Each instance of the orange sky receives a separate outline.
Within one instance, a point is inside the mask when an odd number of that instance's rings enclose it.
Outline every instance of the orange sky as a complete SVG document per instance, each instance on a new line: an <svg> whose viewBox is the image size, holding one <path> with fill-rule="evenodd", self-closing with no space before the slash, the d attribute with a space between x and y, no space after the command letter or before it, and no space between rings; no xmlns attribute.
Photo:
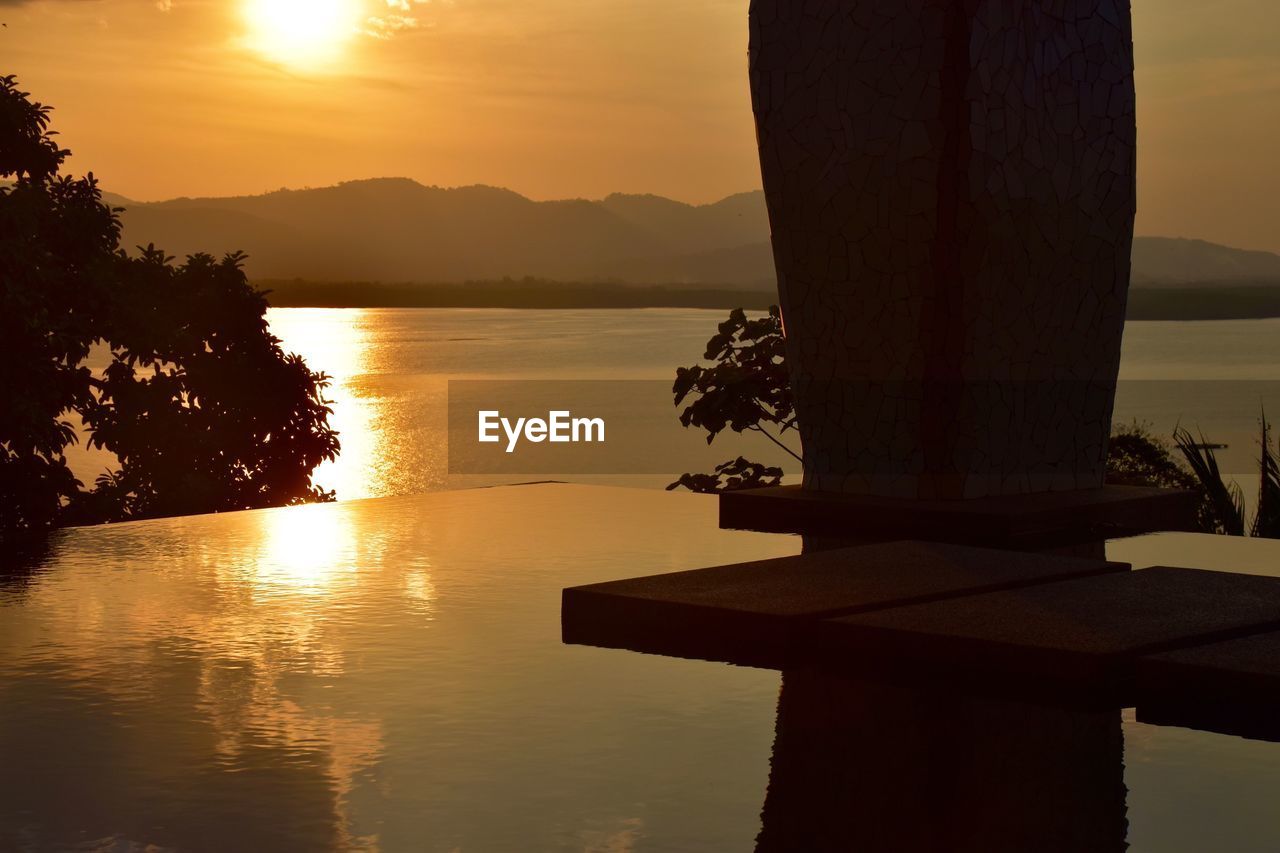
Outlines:
<svg viewBox="0 0 1280 853"><path fill-rule="evenodd" d="M192 195L255 193L281 187L321 186L348 179L396 174L439 185L485 183L510 187L534 198L599 197L613 191L653 192L697 203L760 186L745 74L746 0L0 0L0 73L18 73L25 88L56 108L55 124L76 154L70 168L95 171L108 189L143 200ZM1134 0L1139 70L1141 234L1199 237L1242 247L1280 250L1280 38L1280 5L1274 0ZM308 24L292 10L309 8Z"/></svg>

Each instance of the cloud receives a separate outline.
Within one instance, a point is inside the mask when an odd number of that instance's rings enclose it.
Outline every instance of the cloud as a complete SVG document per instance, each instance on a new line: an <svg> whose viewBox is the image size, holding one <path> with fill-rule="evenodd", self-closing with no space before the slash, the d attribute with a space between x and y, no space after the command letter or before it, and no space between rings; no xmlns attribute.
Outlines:
<svg viewBox="0 0 1280 853"><path fill-rule="evenodd" d="M455 0L381 0L386 9L385 14L372 14L367 17L362 32L366 35L381 39L388 39L398 34L421 28L426 25L415 13L421 6L452 6Z"/></svg>
<svg viewBox="0 0 1280 853"><path fill-rule="evenodd" d="M420 24L417 18L407 15L371 16L367 18L362 33L376 38L387 39L401 32L418 28Z"/></svg>

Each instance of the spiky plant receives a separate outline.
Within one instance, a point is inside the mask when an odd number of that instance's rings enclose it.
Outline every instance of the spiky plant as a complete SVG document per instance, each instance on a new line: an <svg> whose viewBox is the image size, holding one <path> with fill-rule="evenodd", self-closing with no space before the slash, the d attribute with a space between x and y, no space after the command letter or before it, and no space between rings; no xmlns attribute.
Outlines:
<svg viewBox="0 0 1280 853"><path fill-rule="evenodd" d="M1252 527L1252 535L1256 537L1280 539L1280 465L1270 443L1270 429L1264 410L1261 425L1261 452L1260 463L1261 483L1259 493L1257 510Z"/></svg>
<svg viewBox="0 0 1280 853"><path fill-rule="evenodd" d="M1173 434L1174 442L1203 488L1216 531L1227 535L1245 536L1245 516L1244 495L1238 484L1224 482L1214 451L1202 433L1198 442L1186 428L1178 427Z"/></svg>

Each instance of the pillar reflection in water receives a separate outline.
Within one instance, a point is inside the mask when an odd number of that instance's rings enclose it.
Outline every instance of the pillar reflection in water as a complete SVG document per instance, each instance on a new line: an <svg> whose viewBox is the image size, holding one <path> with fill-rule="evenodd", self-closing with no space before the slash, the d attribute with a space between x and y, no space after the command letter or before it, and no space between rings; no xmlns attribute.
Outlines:
<svg viewBox="0 0 1280 853"><path fill-rule="evenodd" d="M1116 851L1126 849L1126 791L1123 778L1123 746L1120 711L1069 710L948 692L859 681L808 669L784 672L770 780L757 847L759 853L790 851L982 851Z"/></svg>

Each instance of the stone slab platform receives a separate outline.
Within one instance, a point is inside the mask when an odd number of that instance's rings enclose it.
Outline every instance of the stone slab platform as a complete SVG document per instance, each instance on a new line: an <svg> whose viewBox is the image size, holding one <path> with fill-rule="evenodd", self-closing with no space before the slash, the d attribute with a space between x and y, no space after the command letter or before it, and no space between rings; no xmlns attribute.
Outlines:
<svg viewBox="0 0 1280 853"><path fill-rule="evenodd" d="M1280 578L1176 568L1155 568L1120 574L1108 574L816 622L803 643L809 655L826 663L913 676L938 676L1001 685L1021 694L1062 686L1069 692L1105 692L1111 700L1129 704L1139 657L1219 641L1280 628Z"/></svg>
<svg viewBox="0 0 1280 853"><path fill-rule="evenodd" d="M1128 565L1095 560L989 550L953 545L906 541L816 552L799 556L645 577L567 589L563 591L562 626L564 642L780 669L792 661L794 646L803 626L824 617L865 612L1074 578L1124 572Z"/></svg>
<svg viewBox="0 0 1280 853"><path fill-rule="evenodd" d="M961 501L932 501L807 491L795 485L727 492L720 496L720 525L724 528L879 539L919 539L1001 547L1034 547L1164 530L1188 530L1194 520L1196 499L1192 492L1142 487L1110 485L1101 489L981 498Z"/></svg>
<svg viewBox="0 0 1280 853"><path fill-rule="evenodd" d="M1173 725L1263 740L1280 741L1280 631L1266 633L1144 657L1137 662L1138 704L1137 713L1139 721L1160 725Z"/></svg>

